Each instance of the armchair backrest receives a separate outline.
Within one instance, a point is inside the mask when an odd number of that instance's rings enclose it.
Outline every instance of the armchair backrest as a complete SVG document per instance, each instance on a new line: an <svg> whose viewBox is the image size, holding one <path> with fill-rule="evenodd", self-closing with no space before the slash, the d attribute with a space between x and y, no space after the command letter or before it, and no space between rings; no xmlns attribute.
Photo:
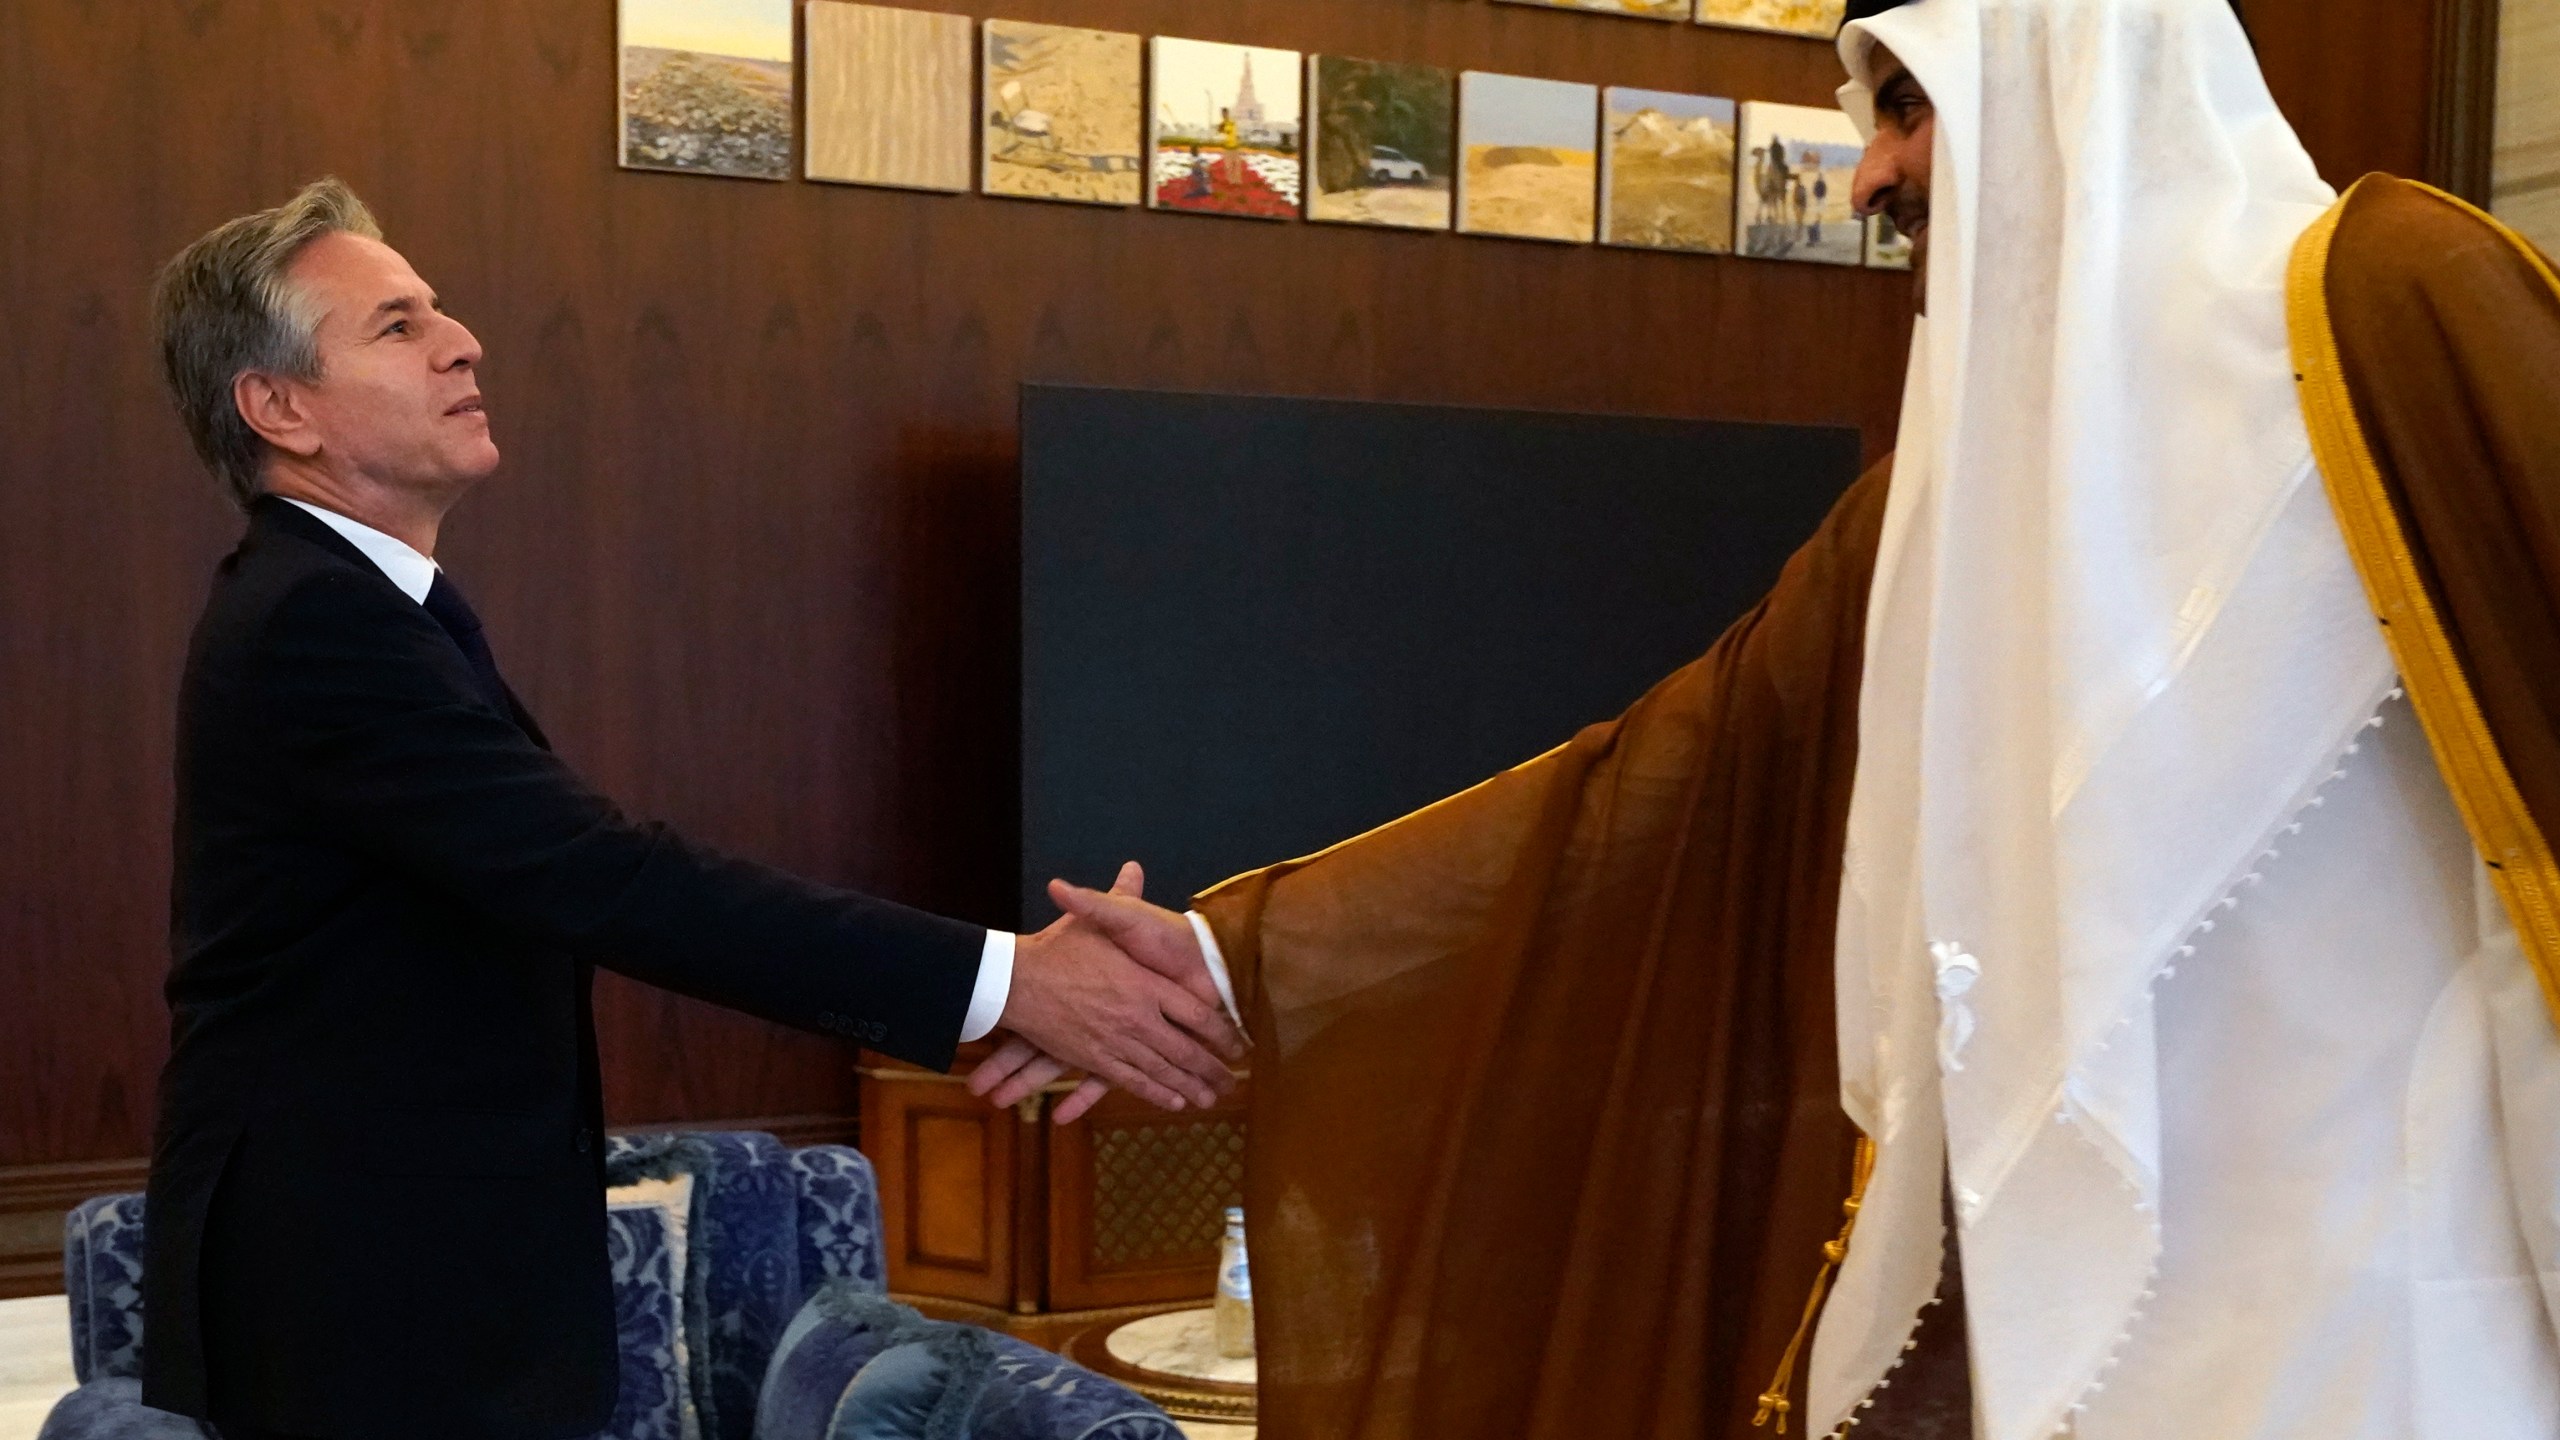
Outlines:
<svg viewBox="0 0 2560 1440"><path fill-rule="evenodd" d="M683 1303L691 1374L685 1377L700 1417L702 1440L751 1440L755 1402L776 1341L812 1291L837 1279L877 1294L886 1290L876 1178L868 1160L850 1147L818 1146L790 1152L763 1132L701 1132L613 1137L606 1157L611 1180L694 1176ZM64 1258L75 1373L79 1381L139 1375L143 1324L141 1293L144 1203L139 1193L89 1199L66 1216Z"/></svg>
<svg viewBox="0 0 2560 1440"><path fill-rule="evenodd" d="M143 1252L143 1197L137 1193L93 1197L72 1210L65 1219L64 1263L75 1377L84 1384L98 1378L139 1378L142 1330L141 1283Z"/></svg>

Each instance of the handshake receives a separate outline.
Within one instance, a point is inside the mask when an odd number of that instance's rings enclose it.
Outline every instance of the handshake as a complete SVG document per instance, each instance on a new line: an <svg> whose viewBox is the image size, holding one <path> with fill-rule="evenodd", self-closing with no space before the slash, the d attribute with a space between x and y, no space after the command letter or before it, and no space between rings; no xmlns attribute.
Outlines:
<svg viewBox="0 0 2560 1440"><path fill-rule="evenodd" d="M1124 865L1109 893L1052 880L1048 893L1064 913L1056 923L1017 944L1011 988L998 1026L1008 1033L996 1052L971 1072L969 1089L998 1106L1017 1104L1073 1070L1085 1077L1053 1114L1058 1125L1077 1120L1114 1087L1167 1110L1211 1106L1237 1082L1228 1064L1244 1060L1247 1042L1230 1019L1189 919L1143 900L1143 870L1134 860Z"/></svg>

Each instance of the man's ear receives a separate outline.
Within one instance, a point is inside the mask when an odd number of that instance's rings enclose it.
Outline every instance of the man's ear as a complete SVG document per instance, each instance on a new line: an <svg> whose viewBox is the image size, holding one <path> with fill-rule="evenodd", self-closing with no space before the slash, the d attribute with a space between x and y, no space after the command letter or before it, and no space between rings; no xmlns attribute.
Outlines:
<svg viewBox="0 0 2560 1440"><path fill-rule="evenodd" d="M233 396L236 407L249 427L266 441L289 454L306 459L315 456L321 447L320 436L311 424L297 385L259 371L245 371L234 379Z"/></svg>

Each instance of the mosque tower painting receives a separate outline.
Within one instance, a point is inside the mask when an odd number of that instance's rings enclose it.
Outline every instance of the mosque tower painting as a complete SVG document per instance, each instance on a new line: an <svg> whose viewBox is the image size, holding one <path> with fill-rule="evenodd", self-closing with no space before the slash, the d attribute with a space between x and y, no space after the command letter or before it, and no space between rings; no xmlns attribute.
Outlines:
<svg viewBox="0 0 2560 1440"><path fill-rule="evenodd" d="M1249 50L1244 54L1240 82L1233 110L1234 121L1240 131L1248 135L1263 133L1267 128L1265 112L1255 92L1252 55Z"/></svg>
<svg viewBox="0 0 2560 1440"><path fill-rule="evenodd" d="M1280 220L1296 218L1301 206L1304 57L1294 52L1156 36L1151 42L1154 106L1150 130L1150 206L1159 209Z"/></svg>

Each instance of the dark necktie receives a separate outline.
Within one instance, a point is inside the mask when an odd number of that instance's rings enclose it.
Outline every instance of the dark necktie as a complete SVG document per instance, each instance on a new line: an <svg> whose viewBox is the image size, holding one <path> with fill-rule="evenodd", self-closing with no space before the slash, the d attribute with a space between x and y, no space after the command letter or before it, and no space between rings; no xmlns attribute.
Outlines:
<svg viewBox="0 0 2560 1440"><path fill-rule="evenodd" d="M423 602L424 609L444 628L469 663L485 696L501 715L512 719L515 712L482 631L481 622L453 583L439 570Z"/></svg>

